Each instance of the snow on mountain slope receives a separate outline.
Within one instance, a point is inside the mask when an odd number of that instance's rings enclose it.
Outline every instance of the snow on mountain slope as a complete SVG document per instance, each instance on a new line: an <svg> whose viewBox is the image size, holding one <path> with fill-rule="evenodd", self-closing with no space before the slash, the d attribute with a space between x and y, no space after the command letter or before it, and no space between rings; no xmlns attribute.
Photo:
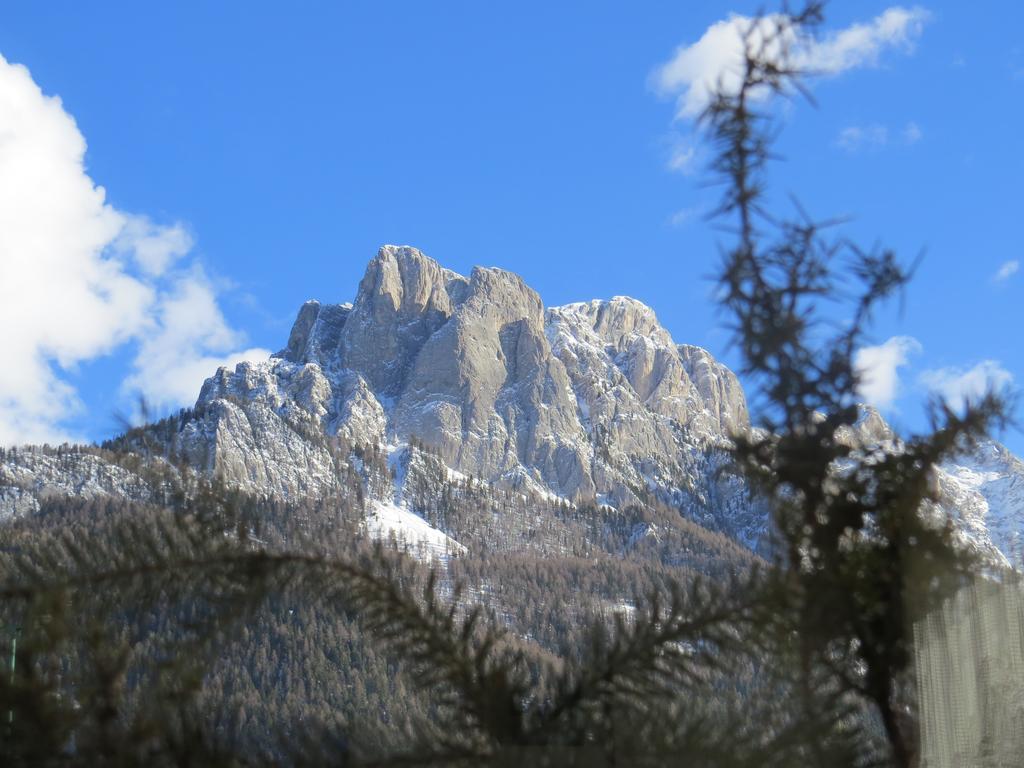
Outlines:
<svg viewBox="0 0 1024 768"><path fill-rule="evenodd" d="M393 503L374 500L369 505L365 522L365 527L370 536L376 539L387 541L393 538L400 548L408 550L413 556L426 560L438 559L444 561L451 556L466 553L466 548L443 532L431 526L423 518L408 510Z"/></svg>
<svg viewBox="0 0 1024 768"><path fill-rule="evenodd" d="M40 500L53 496L71 495L86 498L101 496L118 496L144 501L152 499L157 491L150 482L134 471L114 463L88 448L54 448L27 447L17 450L7 451L0 463L0 519L38 511ZM173 468L160 461L159 469L172 475L177 474Z"/></svg>
<svg viewBox="0 0 1024 768"><path fill-rule="evenodd" d="M1001 552L1008 562L1018 568L1024 567L1024 462L995 441L983 441L972 451L942 464L937 473L944 508L957 519L965 536L971 543L980 548L992 546Z"/></svg>

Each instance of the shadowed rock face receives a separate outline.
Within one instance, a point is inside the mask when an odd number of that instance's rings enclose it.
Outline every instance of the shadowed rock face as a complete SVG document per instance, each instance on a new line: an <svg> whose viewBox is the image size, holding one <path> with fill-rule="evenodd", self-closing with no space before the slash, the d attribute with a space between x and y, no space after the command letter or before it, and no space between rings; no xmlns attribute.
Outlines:
<svg viewBox="0 0 1024 768"><path fill-rule="evenodd" d="M410 248L384 247L370 263L360 284L357 298L341 332L336 358L323 361L359 372L374 391L388 398L401 393L425 343L441 328L447 324L465 291L466 280Z"/></svg>
<svg viewBox="0 0 1024 768"><path fill-rule="evenodd" d="M271 411L287 424L327 436L338 434L358 443L421 441L436 450L451 468L502 486L528 486L571 499L601 498L611 503L633 502L639 489L671 491L680 484L678 473L734 430L748 425L743 393L733 374L700 348L676 345L648 306L624 297L545 310L538 294L511 272L477 266L467 278L445 269L413 247L384 246L369 264L352 305L305 304L300 310L285 349L265 364L241 364L233 373L222 370L205 384L198 404L205 414L222 410L216 421L196 429L195 440L217 469L242 482L262 483L269 469L249 466L248 452L261 452L260 442L275 442L275 454L290 441L272 429L250 438L234 407L250 412L263 429ZM308 451L274 458L309 480L324 474L320 468L307 469ZM300 489L280 476L272 481L298 493Z"/></svg>

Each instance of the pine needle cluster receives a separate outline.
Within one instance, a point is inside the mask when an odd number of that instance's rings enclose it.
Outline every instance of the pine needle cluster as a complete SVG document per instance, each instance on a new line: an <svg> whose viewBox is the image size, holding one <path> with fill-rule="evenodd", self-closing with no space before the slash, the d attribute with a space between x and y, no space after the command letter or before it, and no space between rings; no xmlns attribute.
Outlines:
<svg viewBox="0 0 1024 768"><path fill-rule="evenodd" d="M771 99L807 93L794 46L822 22L822 2L809 2L800 11L759 18L745 32L741 83L736 88L719 87L701 119L717 151L712 167L726 188L716 215L730 223L737 242L723 252L718 282L723 307L733 319L733 342L743 358L742 373L757 385L764 429L735 436L734 463L772 503L776 554L771 590L764 597L777 605L775 619L789 625L809 668L820 664L840 686L871 704L880 717L894 765L913 765L917 739L911 681L912 624L964 583L964 577L978 567L956 543L951 522L926 513L936 500L935 464L973 447L977 440L1008 423L1009 404L1006 392L989 391L959 411L940 401L930 403L931 430L904 440L884 440L863 431L857 391L863 377L855 364L855 350L869 343L868 331L876 307L900 293L912 276L890 249L865 249L833 233L835 222L816 222L797 205L794 219L779 218L768 211L766 177L775 133ZM832 319L821 310L830 303Z"/></svg>
<svg viewBox="0 0 1024 768"><path fill-rule="evenodd" d="M16 665L10 677L0 681L0 701L9 715L0 743L9 765L236 765L287 762L298 765L572 765L676 765L682 760L709 766L789 765L809 759L811 738L835 765L855 763L854 710L822 688L811 718L751 700L753 695L790 697L797 680L777 638L764 633L759 604L762 575L753 572L724 583L690 582L653 598L629 620L595 621L585 651L559 659L531 658L493 616L461 599L459 587L402 555L377 546L343 559L327 553L276 551L233 535L222 519L167 514L142 523L124 521L95 541L76 542L60 536L42 546L5 559L0 591L7 621L19 627ZM310 600L360 617L363 628L389 649L415 687L429 694L433 716L410 724L403 748L383 754L350 722L290 735L272 756L250 755L209 728L192 702L212 658L265 601ZM755 691L738 684L733 667L743 660L765 664ZM135 636L110 636L113 617L134 612ZM178 621L177 632L156 634L145 627L152 616Z"/></svg>

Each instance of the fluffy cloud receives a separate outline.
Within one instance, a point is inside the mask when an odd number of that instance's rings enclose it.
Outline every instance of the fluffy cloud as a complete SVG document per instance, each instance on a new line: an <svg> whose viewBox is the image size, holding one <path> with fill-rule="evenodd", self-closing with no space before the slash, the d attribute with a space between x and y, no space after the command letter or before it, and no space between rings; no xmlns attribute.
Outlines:
<svg viewBox="0 0 1024 768"><path fill-rule="evenodd" d="M173 286L157 299L152 324L141 341L133 372L125 381L124 390L143 392L150 403L161 408L194 401L202 381L220 366L232 366L243 360L263 360L270 355L266 350L254 349L215 355L216 351L237 350L245 341L244 335L228 326L218 306L214 287L200 268L196 266L176 280Z"/></svg>
<svg viewBox="0 0 1024 768"><path fill-rule="evenodd" d="M1008 279L1020 270L1020 262L1017 260L1009 260L1002 264L993 276L993 282L1002 282Z"/></svg>
<svg viewBox="0 0 1024 768"><path fill-rule="evenodd" d="M890 407L898 395L900 388L899 369L907 364L911 354L920 353L922 348L918 340L908 336L894 336L881 345L861 348L855 353L854 360L855 367L860 377L859 394L867 403L883 409Z"/></svg>
<svg viewBox="0 0 1024 768"><path fill-rule="evenodd" d="M117 237L111 245L118 254L131 256L145 274L152 276L160 276L176 261L190 251L193 245L193 239L181 223L170 226L156 225L145 216L135 215L124 215L123 225Z"/></svg>
<svg viewBox="0 0 1024 768"><path fill-rule="evenodd" d="M966 403L977 399L990 390L1001 391L1013 383L1013 376L995 360L985 360L968 369L950 367L926 371L921 374L920 381L927 388L940 396L953 407L962 409Z"/></svg>
<svg viewBox="0 0 1024 768"><path fill-rule="evenodd" d="M732 14L729 18L711 25L696 43L679 47L670 60L653 73L653 86L663 94L676 97L678 117L693 118L703 110L717 85L727 90L738 89L742 75L743 35L754 22L750 17ZM835 75L851 69L876 64L882 52L890 48L910 50L930 15L922 8L891 7L868 23L858 23L818 38L795 29L784 42L788 48L790 63L805 70L825 75ZM778 17L769 16L762 19L753 31L754 45L769 36L779 21Z"/></svg>
<svg viewBox="0 0 1024 768"><path fill-rule="evenodd" d="M66 439L61 423L81 405L62 373L131 341L140 341L142 353L160 343L168 321L159 309L190 285L203 285L204 278L190 269L176 268L192 246L191 238L182 225L160 226L143 216L125 214L106 203L105 190L94 183L84 169L85 140L58 97L44 95L24 66L9 63L0 55L0 327L5 328L5 360L0 369L0 444ZM191 356L228 352L238 338L194 336ZM149 358L141 353L135 365L140 376Z"/></svg>

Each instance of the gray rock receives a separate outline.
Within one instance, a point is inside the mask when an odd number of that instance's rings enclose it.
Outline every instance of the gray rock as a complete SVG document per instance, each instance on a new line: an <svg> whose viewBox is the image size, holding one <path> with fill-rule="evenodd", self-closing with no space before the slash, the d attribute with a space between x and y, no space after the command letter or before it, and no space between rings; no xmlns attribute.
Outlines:
<svg viewBox="0 0 1024 768"><path fill-rule="evenodd" d="M747 423L742 391L729 372L698 347L677 347L649 308L627 297L544 310L538 295L517 276L504 270L475 268L468 279L443 268L414 248L385 246L370 263L351 309L342 321L320 326L326 307L308 304L301 310L283 358L296 363L317 363L337 393L342 379L356 377L365 384L360 412L374 414L361 421L352 417L337 397L324 427L327 434L345 433L350 440L369 442L379 438L380 413L385 414L384 439L395 443L418 438L439 453L453 469L501 485L529 485L575 501L598 497L623 503L637 501L637 491L672 492L671 472Z"/></svg>
<svg viewBox="0 0 1024 768"><path fill-rule="evenodd" d="M192 454L205 467L244 485L294 493L328 480L327 457L296 445L285 431L291 424L328 438L338 435L355 444L396 443L417 439L436 451L452 469L504 487L528 487L576 501L594 499L617 504L634 503L643 492L671 496L681 483L672 476L747 423L742 391L730 372L699 348L677 346L648 307L627 297L545 310L539 296L512 272L476 267L467 278L445 269L413 247L384 246L370 263L352 305L305 304L300 310L286 348L268 363L219 371L204 387L198 402L207 424L191 433ZM246 463L246 453L260 453L255 423L274 447Z"/></svg>

